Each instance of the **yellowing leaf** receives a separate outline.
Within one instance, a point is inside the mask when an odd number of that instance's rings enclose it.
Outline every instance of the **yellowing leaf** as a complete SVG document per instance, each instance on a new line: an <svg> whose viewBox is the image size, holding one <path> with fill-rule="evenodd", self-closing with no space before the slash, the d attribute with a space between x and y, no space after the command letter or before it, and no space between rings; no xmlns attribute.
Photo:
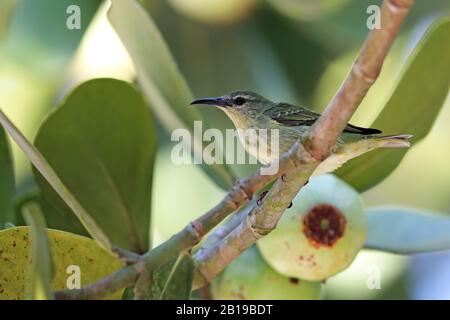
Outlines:
<svg viewBox="0 0 450 320"><path fill-rule="evenodd" d="M27 223L31 228L31 252L32 262L29 266L29 270L26 295L28 299L33 299L42 300L53 299L51 288L51 284L53 277L53 263L49 243L45 226L45 220L40 211L37 203L30 203L24 206L23 213L25 219Z"/></svg>
<svg viewBox="0 0 450 320"><path fill-rule="evenodd" d="M46 229L52 254L54 267L54 276L51 289L56 290L66 289L77 284L78 278L82 287L114 272L124 266L118 258L102 247L95 241L89 238L57 230ZM0 231L0 299L25 299L28 267L32 261L30 256L31 238L29 227L17 227ZM109 299L120 299L123 289L107 297Z"/></svg>

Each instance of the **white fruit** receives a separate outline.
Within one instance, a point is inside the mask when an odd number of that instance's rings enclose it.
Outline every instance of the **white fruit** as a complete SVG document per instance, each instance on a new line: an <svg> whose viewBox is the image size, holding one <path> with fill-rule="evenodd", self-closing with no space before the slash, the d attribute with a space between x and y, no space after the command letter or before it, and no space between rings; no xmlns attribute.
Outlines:
<svg viewBox="0 0 450 320"><path fill-rule="evenodd" d="M354 189L333 175L327 174L312 178L309 184L303 188L294 200L292 208L288 209L280 220L276 229L258 241L257 245L262 255L269 265L278 272L286 276L316 281L323 280L345 269L353 260L363 245L367 237L367 228L362 199Z"/></svg>

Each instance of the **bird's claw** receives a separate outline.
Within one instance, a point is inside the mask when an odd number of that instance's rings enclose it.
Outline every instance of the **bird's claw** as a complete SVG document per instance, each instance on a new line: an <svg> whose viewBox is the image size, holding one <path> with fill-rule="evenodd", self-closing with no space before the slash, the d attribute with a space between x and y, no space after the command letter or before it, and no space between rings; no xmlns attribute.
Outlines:
<svg viewBox="0 0 450 320"><path fill-rule="evenodd" d="M268 192L269 191L263 191L258 198L257 202L256 202L258 206L260 206L261 202L264 198Z"/></svg>
<svg viewBox="0 0 450 320"><path fill-rule="evenodd" d="M117 247L113 247L112 250L115 254L116 253L120 260L126 264L126 265L135 264L141 261L142 259L140 255L136 253L122 249Z"/></svg>

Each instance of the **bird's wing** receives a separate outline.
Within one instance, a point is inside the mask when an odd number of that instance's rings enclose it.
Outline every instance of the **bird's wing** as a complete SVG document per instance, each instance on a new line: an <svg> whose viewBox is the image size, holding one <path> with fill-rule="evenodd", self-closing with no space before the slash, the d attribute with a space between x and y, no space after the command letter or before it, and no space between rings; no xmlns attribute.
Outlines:
<svg viewBox="0 0 450 320"><path fill-rule="evenodd" d="M279 103L274 106L264 111L264 114L269 117L276 122L283 125L288 126L310 126L319 118L321 114L312 111L303 107L298 106L286 103ZM369 128L364 128L352 125L348 123L344 130L344 132L366 135L377 134L381 133L381 131L377 129Z"/></svg>

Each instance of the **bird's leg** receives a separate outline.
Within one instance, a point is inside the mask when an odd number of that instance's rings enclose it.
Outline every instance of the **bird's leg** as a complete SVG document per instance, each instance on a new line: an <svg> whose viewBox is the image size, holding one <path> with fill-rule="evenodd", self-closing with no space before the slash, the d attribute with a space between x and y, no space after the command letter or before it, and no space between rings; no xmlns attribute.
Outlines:
<svg viewBox="0 0 450 320"><path fill-rule="evenodd" d="M264 198L268 192L269 191L263 191L259 196L257 202L256 202L259 207L261 203L261 202Z"/></svg>

